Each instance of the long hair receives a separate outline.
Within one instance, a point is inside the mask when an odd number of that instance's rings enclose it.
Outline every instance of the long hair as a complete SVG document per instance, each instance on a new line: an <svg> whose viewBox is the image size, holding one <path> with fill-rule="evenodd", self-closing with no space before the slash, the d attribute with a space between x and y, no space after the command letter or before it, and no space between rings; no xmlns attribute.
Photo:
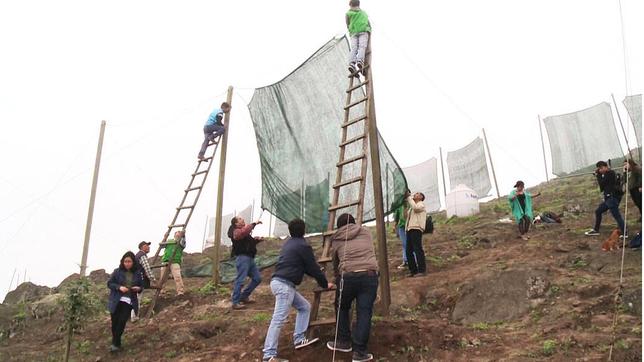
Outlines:
<svg viewBox="0 0 644 362"><path fill-rule="evenodd" d="M120 260L119 269L123 270L127 270L124 265L124 260L129 257L133 261L133 265L132 266L131 271L135 271L137 268L137 264L136 260L135 255L132 251L127 251L122 257Z"/></svg>
<svg viewBox="0 0 644 362"><path fill-rule="evenodd" d="M235 227L235 225L237 217L233 217L231 220L231 224L227 232L227 236L232 240L233 240L233 234Z"/></svg>

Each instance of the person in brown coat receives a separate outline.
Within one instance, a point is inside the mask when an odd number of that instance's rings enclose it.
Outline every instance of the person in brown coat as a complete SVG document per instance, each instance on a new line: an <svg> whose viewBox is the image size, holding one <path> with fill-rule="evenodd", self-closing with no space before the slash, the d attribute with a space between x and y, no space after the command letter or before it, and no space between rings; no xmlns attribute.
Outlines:
<svg viewBox="0 0 644 362"><path fill-rule="evenodd" d="M373 308L377 293L378 285L378 268L373 243L370 232L366 228L355 224L355 220L351 214L341 214L337 220L337 229L331 239L333 264L337 285L339 286L336 292L336 305L339 309L337 323L338 333L335 340L327 343L329 349L342 352L353 352L353 361L368 361L373 360L373 355L367 352L367 347L370 331ZM356 301L357 318L354 331L350 331L351 321L351 306L354 300Z"/></svg>

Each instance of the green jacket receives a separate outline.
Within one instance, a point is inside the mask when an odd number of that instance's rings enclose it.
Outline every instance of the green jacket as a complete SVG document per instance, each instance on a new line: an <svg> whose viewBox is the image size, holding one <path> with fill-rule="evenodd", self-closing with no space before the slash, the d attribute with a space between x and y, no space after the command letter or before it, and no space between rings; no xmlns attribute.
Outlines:
<svg viewBox="0 0 644 362"><path fill-rule="evenodd" d="M162 259L162 262L166 263L169 262L176 247L177 250L172 261L173 264L181 264L182 260L182 254L184 249L179 246L177 249L177 245L174 239L169 239L167 242Z"/></svg>
<svg viewBox="0 0 644 362"><path fill-rule="evenodd" d="M348 28L350 35L354 36L353 35L364 32L370 32L371 30L367 13L360 9L350 9L346 14L348 24Z"/></svg>
<svg viewBox="0 0 644 362"><path fill-rule="evenodd" d="M406 214L407 208L406 208L404 203L396 209L394 213L394 219L397 223L397 227L403 227L403 229L406 225Z"/></svg>
<svg viewBox="0 0 644 362"><path fill-rule="evenodd" d="M508 196L508 200L511 208L512 213L517 223L522 219L524 215L528 216L531 221L533 219L532 200L532 195L528 191L524 191L525 199L525 212L522 208L519 202L518 198L511 199L516 195L516 189L513 189Z"/></svg>

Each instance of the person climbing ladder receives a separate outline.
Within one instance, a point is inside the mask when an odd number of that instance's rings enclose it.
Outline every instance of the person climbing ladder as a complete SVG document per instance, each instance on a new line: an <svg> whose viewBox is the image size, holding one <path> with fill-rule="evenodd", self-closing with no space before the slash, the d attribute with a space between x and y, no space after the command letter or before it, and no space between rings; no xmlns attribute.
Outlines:
<svg viewBox="0 0 644 362"><path fill-rule="evenodd" d="M370 23L367 14L360 7L360 0L352 0L349 2L350 8L345 16L345 21L351 37L351 50L349 64L349 71L353 74L357 74L363 70L367 46L371 30Z"/></svg>
<svg viewBox="0 0 644 362"><path fill-rule="evenodd" d="M223 122L224 115L229 112L230 112L231 108L230 104L226 102L223 102L220 107L212 111L207 120L205 124L203 129L204 135L204 140L197 158L201 161L204 161L204 155L208 146L210 142L214 141L217 137L221 136L225 131L225 126Z"/></svg>

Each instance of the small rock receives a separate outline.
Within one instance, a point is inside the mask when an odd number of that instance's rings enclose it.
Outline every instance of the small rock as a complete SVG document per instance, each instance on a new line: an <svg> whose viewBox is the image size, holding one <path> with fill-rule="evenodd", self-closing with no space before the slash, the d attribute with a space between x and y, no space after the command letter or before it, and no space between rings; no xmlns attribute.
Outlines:
<svg viewBox="0 0 644 362"><path fill-rule="evenodd" d="M457 251L456 255L462 258L468 256L469 254L469 252L462 250L461 251Z"/></svg>
<svg viewBox="0 0 644 362"><path fill-rule="evenodd" d="M581 301L577 300L576 300L572 302L572 304L574 307L578 307L581 303Z"/></svg>
<svg viewBox="0 0 644 362"><path fill-rule="evenodd" d="M555 251L557 252L566 253L571 251L571 250L558 245L558 246L555 247Z"/></svg>

